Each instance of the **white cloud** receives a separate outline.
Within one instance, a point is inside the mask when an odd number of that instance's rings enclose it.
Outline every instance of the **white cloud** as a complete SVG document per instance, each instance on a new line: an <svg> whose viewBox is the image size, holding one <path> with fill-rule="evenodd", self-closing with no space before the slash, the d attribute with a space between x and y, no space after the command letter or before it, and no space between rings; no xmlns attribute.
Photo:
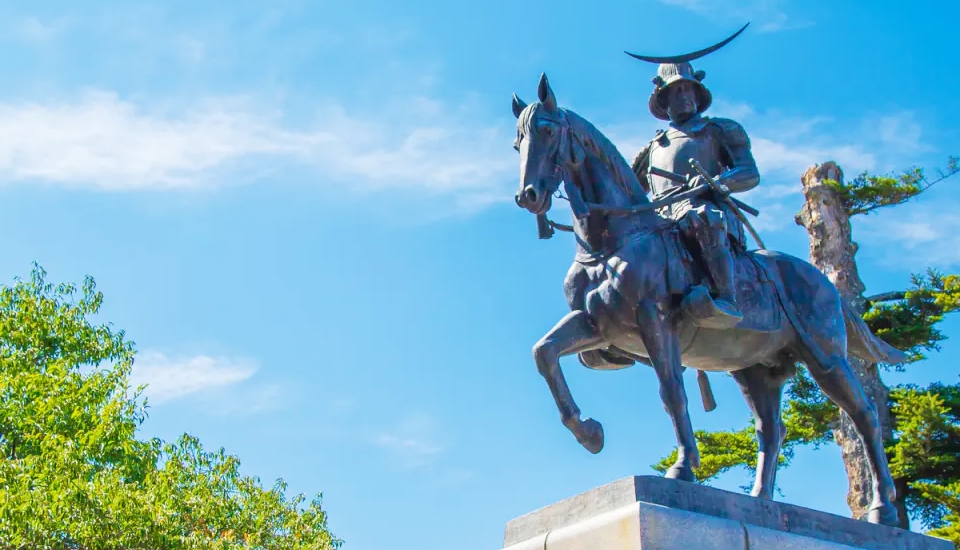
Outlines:
<svg viewBox="0 0 960 550"><path fill-rule="evenodd" d="M431 462L444 450L444 446L439 442L439 427L433 419L424 415L412 415L405 419L393 429L376 435L373 439L373 443L387 450L398 462L401 467L408 468L416 468L424 466Z"/></svg>
<svg viewBox="0 0 960 550"><path fill-rule="evenodd" d="M148 384L144 392L151 404L157 404L193 394L240 383L250 378L258 370L258 366L254 361L208 357L203 355L185 358L172 358L158 352L138 353L131 375L131 386L135 388L142 384Z"/></svg>
<svg viewBox="0 0 960 550"><path fill-rule="evenodd" d="M351 415L356 409L356 401L351 398L336 398L328 404L331 413L336 416L342 418Z"/></svg>
<svg viewBox="0 0 960 550"><path fill-rule="evenodd" d="M880 115L866 122L868 131L876 132L879 141L888 147L897 149L907 154L915 154L929 152L935 149L922 141L922 126L912 111L902 111L900 112Z"/></svg>
<svg viewBox="0 0 960 550"><path fill-rule="evenodd" d="M823 143L818 144L814 141L780 141L773 138L761 137L764 135L763 128L757 128L752 139L753 154L762 174L777 172L795 174L798 182L801 174L812 165L830 159L835 160L847 173L851 169L864 170L873 170L877 164L875 155L859 144Z"/></svg>
<svg viewBox="0 0 960 550"><path fill-rule="evenodd" d="M783 7L783 0L656 0L661 3L685 9L704 16L721 17L731 20L746 21L754 22L759 30L763 32L770 32L789 29L804 28L814 24L810 21L793 19L789 17Z"/></svg>
<svg viewBox="0 0 960 550"><path fill-rule="evenodd" d="M35 43L42 43L50 41L58 35L66 26L65 21L50 22L44 23L34 16L27 16L21 18L16 21L13 29L15 36L26 42Z"/></svg>
<svg viewBox="0 0 960 550"><path fill-rule="evenodd" d="M356 115L335 104L320 108L307 129L283 124L283 113L251 99L215 98L200 102L176 114L150 111L111 92L92 91L72 101L0 103L0 179L116 191L147 189L183 189L226 185L251 178L250 170L293 161L314 171L323 182L356 191L380 191L391 188L457 196L461 201L509 200L506 190L516 167L508 146L512 127L479 121L467 110L415 97L396 110L385 104L375 115Z"/></svg>
<svg viewBox="0 0 960 550"><path fill-rule="evenodd" d="M184 61L190 64L199 64L205 60L207 52L207 45L203 40L189 35L181 35L174 40L175 47Z"/></svg>
<svg viewBox="0 0 960 550"><path fill-rule="evenodd" d="M875 214L857 217L855 235L858 241L874 244L871 249L882 255L887 263L894 266L913 265L946 268L960 266L960 215L956 203L945 205L944 201L929 201L899 205L887 210L878 210ZM920 201L925 199L921 194Z"/></svg>
<svg viewBox="0 0 960 550"><path fill-rule="evenodd" d="M476 473L470 470L459 468L453 468L437 475L436 480L437 486L443 489L459 489L473 480L477 477Z"/></svg>
<svg viewBox="0 0 960 550"><path fill-rule="evenodd" d="M243 387L222 386L218 389L232 388L227 392L212 392L204 401L208 410L220 416L227 416L231 417L244 416L271 411L290 403L290 395L286 388L279 384L267 384L263 385Z"/></svg>
<svg viewBox="0 0 960 550"><path fill-rule="evenodd" d="M759 234L763 237L763 232L769 232L778 231L795 225L794 217L795 213L788 207L780 202L756 202L754 206L759 205L760 215L756 217L750 217L750 223ZM753 240L747 235L748 241ZM749 200L745 198L742 200Z"/></svg>

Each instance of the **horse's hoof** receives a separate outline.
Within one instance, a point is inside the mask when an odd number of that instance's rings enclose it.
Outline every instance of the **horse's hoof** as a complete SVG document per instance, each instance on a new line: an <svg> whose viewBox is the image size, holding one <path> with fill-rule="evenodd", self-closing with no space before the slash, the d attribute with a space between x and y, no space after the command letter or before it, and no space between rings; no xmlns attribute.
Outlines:
<svg viewBox="0 0 960 550"><path fill-rule="evenodd" d="M666 471L665 477L669 479L676 479L682 481L695 482L696 479L692 469L687 466L674 465Z"/></svg>
<svg viewBox="0 0 960 550"><path fill-rule="evenodd" d="M895 527L899 526L898 515L897 509L891 504L881 504L873 507L868 511L867 520L870 523Z"/></svg>
<svg viewBox="0 0 960 550"><path fill-rule="evenodd" d="M602 449L604 445L604 434L602 426L599 422L591 418L587 418L583 420L577 435L577 439L587 450L593 454L599 453Z"/></svg>
<svg viewBox="0 0 960 550"><path fill-rule="evenodd" d="M752 497L764 500L773 500L772 492L770 490L754 488L751 492Z"/></svg>

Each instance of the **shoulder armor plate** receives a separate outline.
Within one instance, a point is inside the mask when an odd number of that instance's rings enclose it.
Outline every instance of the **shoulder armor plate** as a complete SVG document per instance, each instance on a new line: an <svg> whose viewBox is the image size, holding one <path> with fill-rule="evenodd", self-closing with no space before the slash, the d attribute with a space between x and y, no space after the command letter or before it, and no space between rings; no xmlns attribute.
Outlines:
<svg viewBox="0 0 960 550"><path fill-rule="evenodd" d="M663 130L658 130L656 136L645 144L636 154L631 165L631 169L639 176L642 170L644 170L648 165L649 157L654 141L658 140L663 134Z"/></svg>
<svg viewBox="0 0 960 550"><path fill-rule="evenodd" d="M750 142L747 133L741 124L733 120L724 118L710 118L710 124L719 130L719 137L727 146L737 148L745 146L749 146Z"/></svg>

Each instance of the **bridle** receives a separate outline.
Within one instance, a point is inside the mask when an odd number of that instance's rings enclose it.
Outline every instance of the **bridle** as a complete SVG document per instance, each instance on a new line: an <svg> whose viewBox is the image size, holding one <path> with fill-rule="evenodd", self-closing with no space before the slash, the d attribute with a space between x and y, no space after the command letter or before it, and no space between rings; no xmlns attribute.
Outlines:
<svg viewBox="0 0 960 550"><path fill-rule="evenodd" d="M549 182L546 188L550 195L560 199L564 199L573 204L568 197L559 193L559 187L562 182L566 183L569 195L570 179L566 169L566 161L565 152L568 148L568 143L571 138L569 123L562 109L557 109L556 113L558 121L559 133L558 142L553 157L553 166ZM539 239L550 239L556 230L572 233L576 231L573 226L559 223L550 220L545 212L537 215L538 235ZM573 139L577 139L574 134ZM581 147L583 143L578 143ZM515 198L519 203L519 199Z"/></svg>
<svg viewBox="0 0 960 550"><path fill-rule="evenodd" d="M579 189L571 181L567 170L565 153L568 149L568 143L572 138L583 151L583 145L576 134L571 133L568 120L561 109L557 109L557 115L560 135L553 159L553 165L547 190L551 195L569 201L577 219L585 217L591 213L600 212L615 215L627 215L656 210L669 205L701 195L711 190L708 183L650 202L630 207L617 207L588 202L582 199ZM545 212L537 215L538 235L540 239L551 239L555 230L573 233L575 230L573 226L558 223L550 220ZM565 184L566 197L558 192L561 181ZM515 197L515 200L519 203L519 198Z"/></svg>

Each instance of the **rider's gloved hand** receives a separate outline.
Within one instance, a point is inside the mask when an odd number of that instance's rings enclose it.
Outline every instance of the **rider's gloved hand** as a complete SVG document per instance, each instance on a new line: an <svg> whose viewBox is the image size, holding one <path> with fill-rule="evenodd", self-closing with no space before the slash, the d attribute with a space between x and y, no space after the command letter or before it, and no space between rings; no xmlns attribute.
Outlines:
<svg viewBox="0 0 960 550"><path fill-rule="evenodd" d="M697 174L689 178L687 183L685 185L686 188L693 189L703 185L709 185L709 182L701 175ZM719 182L719 179L715 179L716 186L718 187L724 196L730 195L731 191L726 186ZM714 193L717 194L717 188L710 186Z"/></svg>
<svg viewBox="0 0 960 550"><path fill-rule="evenodd" d="M698 174L693 176L689 178L687 183L684 185L688 189L694 189L700 186L708 183L703 177Z"/></svg>

